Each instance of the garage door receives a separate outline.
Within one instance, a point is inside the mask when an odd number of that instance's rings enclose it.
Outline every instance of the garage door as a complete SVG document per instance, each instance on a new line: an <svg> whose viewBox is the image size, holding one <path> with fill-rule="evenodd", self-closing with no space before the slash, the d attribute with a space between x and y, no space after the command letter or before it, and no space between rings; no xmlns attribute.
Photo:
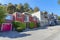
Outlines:
<svg viewBox="0 0 60 40"><path fill-rule="evenodd" d="M12 29L12 24L10 23L3 23L1 29L1 31L11 31Z"/></svg>

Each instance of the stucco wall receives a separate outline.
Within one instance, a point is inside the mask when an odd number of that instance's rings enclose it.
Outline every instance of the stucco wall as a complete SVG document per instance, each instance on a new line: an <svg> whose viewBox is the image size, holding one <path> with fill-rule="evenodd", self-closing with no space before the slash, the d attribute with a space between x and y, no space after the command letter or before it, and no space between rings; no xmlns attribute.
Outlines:
<svg viewBox="0 0 60 40"><path fill-rule="evenodd" d="M40 11L34 13L31 15L37 17L40 22L41 20L41 18Z"/></svg>
<svg viewBox="0 0 60 40"><path fill-rule="evenodd" d="M43 26L48 25L48 21L45 17L44 19L44 15L42 15L40 11L34 13L31 15L37 17L38 20L36 21L40 22L40 26Z"/></svg>

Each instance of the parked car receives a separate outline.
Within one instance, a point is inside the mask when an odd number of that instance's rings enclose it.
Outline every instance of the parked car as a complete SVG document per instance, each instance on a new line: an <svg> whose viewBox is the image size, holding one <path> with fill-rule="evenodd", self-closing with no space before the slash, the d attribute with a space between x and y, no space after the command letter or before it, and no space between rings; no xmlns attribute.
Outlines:
<svg viewBox="0 0 60 40"><path fill-rule="evenodd" d="M49 21L49 26L54 26L55 24L55 22L53 21Z"/></svg>

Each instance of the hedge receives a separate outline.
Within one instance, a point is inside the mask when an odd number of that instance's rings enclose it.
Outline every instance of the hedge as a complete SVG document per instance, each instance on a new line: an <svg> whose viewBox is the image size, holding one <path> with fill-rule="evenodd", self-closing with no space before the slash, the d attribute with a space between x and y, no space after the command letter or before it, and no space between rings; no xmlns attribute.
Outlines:
<svg viewBox="0 0 60 40"><path fill-rule="evenodd" d="M14 21L13 23L13 27L14 27L16 31L23 31L26 27L26 23L17 21Z"/></svg>
<svg viewBox="0 0 60 40"><path fill-rule="evenodd" d="M35 23L34 22L30 22L30 29L33 29L35 25Z"/></svg>

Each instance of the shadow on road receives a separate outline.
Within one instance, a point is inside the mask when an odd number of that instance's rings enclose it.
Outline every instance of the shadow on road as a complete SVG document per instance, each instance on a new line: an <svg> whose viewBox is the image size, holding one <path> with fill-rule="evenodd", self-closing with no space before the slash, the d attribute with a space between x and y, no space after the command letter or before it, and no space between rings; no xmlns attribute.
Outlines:
<svg viewBox="0 0 60 40"><path fill-rule="evenodd" d="M17 32L11 31L13 32L2 32L0 33L0 37L4 37L13 38L19 38L29 36L32 34L29 34Z"/></svg>

